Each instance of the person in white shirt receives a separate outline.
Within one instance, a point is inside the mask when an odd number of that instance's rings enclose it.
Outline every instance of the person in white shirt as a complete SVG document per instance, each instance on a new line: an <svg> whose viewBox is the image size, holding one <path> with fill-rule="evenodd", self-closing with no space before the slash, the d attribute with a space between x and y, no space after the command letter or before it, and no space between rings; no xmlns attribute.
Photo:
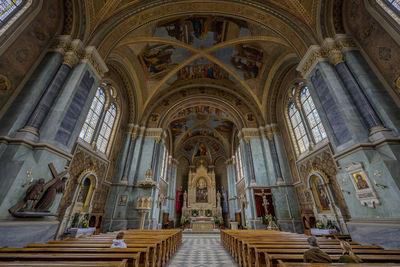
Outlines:
<svg viewBox="0 0 400 267"><path fill-rule="evenodd" d="M116 237L117 238L112 241L111 249L112 248L127 248L127 246L123 238L124 236L124 232L119 232Z"/></svg>

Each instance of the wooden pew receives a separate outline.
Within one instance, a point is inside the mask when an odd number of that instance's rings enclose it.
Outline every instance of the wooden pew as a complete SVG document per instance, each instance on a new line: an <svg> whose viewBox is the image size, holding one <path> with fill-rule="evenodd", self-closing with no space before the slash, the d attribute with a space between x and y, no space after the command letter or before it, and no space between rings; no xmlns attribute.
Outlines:
<svg viewBox="0 0 400 267"><path fill-rule="evenodd" d="M372 263L363 263L359 264L351 263L294 263L282 262L280 259L278 262L278 267L336 267L340 266L345 267L372 267L393 266L398 266L398 264Z"/></svg>
<svg viewBox="0 0 400 267"><path fill-rule="evenodd" d="M79 261L84 262L88 262L90 265L90 261L103 261L112 262L110 261L120 262L126 260L128 267L139 267L140 253L132 254L125 254L109 253L105 254L97 253L0 253L0 260L4 265L6 261L10 262L21 261L46 261L48 262L53 260L58 261L63 261L68 262L72 261L75 262ZM86 266L85 264L81 266Z"/></svg>
<svg viewBox="0 0 400 267"><path fill-rule="evenodd" d="M127 260L123 260L121 261L109 261L111 262L104 261L98 262L100 261L92 261L88 262L80 261L67 261L69 262L63 261L31 261L11 262L0 262L0 267L6 266L17 267L83 267L81 266L90 267L128 267Z"/></svg>

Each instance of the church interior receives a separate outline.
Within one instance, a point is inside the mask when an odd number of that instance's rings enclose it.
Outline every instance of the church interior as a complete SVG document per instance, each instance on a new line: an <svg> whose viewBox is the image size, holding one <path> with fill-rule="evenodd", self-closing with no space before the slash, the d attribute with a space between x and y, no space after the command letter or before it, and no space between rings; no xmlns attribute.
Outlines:
<svg viewBox="0 0 400 267"><path fill-rule="evenodd" d="M0 266L318 266L300 265L309 245L323 249L333 260L325 266L335 266L347 244L357 257L366 266L400 265L400 3L396 0L9 0L0 0ZM109 248L118 233L124 234L125 248Z"/></svg>

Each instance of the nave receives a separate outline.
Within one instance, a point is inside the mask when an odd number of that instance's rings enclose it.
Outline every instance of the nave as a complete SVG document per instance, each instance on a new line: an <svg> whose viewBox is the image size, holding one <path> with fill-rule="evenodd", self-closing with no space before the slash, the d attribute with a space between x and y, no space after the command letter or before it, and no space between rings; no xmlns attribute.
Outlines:
<svg viewBox="0 0 400 267"><path fill-rule="evenodd" d="M183 266L190 267L232 267L237 266L233 259L221 244L219 234L183 234L182 245L177 252L173 257L170 263L167 267L179 267Z"/></svg>

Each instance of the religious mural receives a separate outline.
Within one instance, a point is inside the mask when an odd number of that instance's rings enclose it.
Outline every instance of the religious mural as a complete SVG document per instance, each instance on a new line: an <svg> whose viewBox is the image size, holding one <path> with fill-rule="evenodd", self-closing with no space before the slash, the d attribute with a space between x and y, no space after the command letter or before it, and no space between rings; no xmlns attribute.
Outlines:
<svg viewBox="0 0 400 267"><path fill-rule="evenodd" d="M368 189L369 187L368 183L365 176L364 172L355 172L357 173L353 173L352 176L354 180L356 186L358 190Z"/></svg>
<svg viewBox="0 0 400 267"><path fill-rule="evenodd" d="M177 47L167 44L148 44L141 53L139 57L144 67L150 78L157 79L161 77L168 71L179 63L185 59L190 56L190 52L185 49Z"/></svg>
<svg viewBox="0 0 400 267"><path fill-rule="evenodd" d="M177 75L179 80L197 79L204 78L212 79L217 80L229 79L229 74L219 66L218 65L214 63L210 63L209 61L201 62L197 62L197 61L192 64L184 67L179 70Z"/></svg>
<svg viewBox="0 0 400 267"><path fill-rule="evenodd" d="M225 47L214 52L213 53L214 56L233 68L241 78L246 80L258 78L260 72L263 66L264 57L264 53L262 49L255 44L239 44L234 46Z"/></svg>
<svg viewBox="0 0 400 267"><path fill-rule="evenodd" d="M154 35L158 37L164 37L172 38L185 43L192 45L197 48L206 48L230 39L251 35L246 22L234 19L210 16L194 16L192 17L182 18L159 24L157 27Z"/></svg>

